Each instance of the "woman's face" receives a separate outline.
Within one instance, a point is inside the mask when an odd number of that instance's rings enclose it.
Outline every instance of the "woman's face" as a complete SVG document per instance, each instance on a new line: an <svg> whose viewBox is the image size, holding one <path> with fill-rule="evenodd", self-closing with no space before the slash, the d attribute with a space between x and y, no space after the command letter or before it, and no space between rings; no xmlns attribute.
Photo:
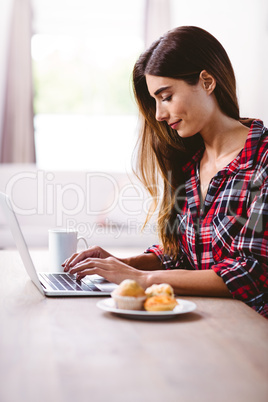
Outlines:
<svg viewBox="0 0 268 402"><path fill-rule="evenodd" d="M217 106L217 102L212 90L208 90L206 81L200 78L198 83L193 86L180 79L169 78L150 75L146 75L146 80L149 93L156 100L156 114L155 116L158 121L165 121L182 137L189 137L206 130L213 124L213 117L214 119Z"/></svg>

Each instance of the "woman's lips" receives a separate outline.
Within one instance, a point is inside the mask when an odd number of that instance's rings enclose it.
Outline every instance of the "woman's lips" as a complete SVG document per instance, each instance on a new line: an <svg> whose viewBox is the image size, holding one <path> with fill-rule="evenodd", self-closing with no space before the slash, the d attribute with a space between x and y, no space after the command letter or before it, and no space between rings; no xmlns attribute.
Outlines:
<svg viewBox="0 0 268 402"><path fill-rule="evenodd" d="M170 124L171 128L175 130L177 129L177 127L182 120L183 119L179 119L179 120L175 122Z"/></svg>

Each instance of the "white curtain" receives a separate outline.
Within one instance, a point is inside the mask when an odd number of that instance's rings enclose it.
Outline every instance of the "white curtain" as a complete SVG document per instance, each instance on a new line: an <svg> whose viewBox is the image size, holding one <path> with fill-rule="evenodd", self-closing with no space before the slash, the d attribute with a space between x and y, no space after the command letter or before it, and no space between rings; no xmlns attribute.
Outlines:
<svg viewBox="0 0 268 402"><path fill-rule="evenodd" d="M157 40L159 37L170 29L171 29L171 9L170 0L146 0L145 23L145 47L147 48L151 45L153 41Z"/></svg>
<svg viewBox="0 0 268 402"><path fill-rule="evenodd" d="M31 55L31 25L32 21L31 4L31 0L13 0L13 5L10 29L6 74L6 86L5 90L3 120L1 140L1 163L28 163L35 162L35 149L34 138L33 115L33 91L32 78Z"/></svg>

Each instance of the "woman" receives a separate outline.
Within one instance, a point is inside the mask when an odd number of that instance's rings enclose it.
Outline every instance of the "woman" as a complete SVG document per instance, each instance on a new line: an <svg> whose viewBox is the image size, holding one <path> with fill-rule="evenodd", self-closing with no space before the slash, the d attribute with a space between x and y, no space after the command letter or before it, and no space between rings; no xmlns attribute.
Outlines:
<svg viewBox="0 0 268 402"><path fill-rule="evenodd" d="M64 264L66 270L77 274L78 279L89 274L98 274L113 282L118 283L127 278L136 280L145 288L155 283L168 282L178 295L195 295L233 297L242 300L261 314L268 317L267 291L268 285L267 273L268 253L268 188L267 184L268 132L260 120L240 119L235 78L231 63L221 44L209 33L198 27L178 27L167 33L152 45L136 62L133 74L134 92L143 122L139 142L139 153L137 173L155 200L158 198L158 178L163 178L163 193L158 219L159 237L162 244L149 248L143 255L122 259L115 258L99 247L92 247L81 253L73 255Z"/></svg>

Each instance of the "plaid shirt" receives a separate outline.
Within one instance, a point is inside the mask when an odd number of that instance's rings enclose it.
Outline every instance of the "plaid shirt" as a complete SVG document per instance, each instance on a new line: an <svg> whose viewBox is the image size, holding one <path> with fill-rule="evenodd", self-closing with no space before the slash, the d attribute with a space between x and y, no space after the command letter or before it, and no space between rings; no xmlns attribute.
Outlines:
<svg viewBox="0 0 268 402"><path fill-rule="evenodd" d="M172 269L176 268L205 270L212 269L222 278L234 298L242 300L268 319L268 280L267 276L268 266L268 171L267 163L268 159L268 131L258 119L252 123L244 148L232 162L214 176L210 183L202 210L201 210L199 193L200 189L199 170L199 163L205 148L199 150L188 164L184 166L186 197L183 207L178 215L178 235L180 250L179 257L175 260L163 254L160 246L152 246L145 252L153 252L161 259L166 269Z"/></svg>

